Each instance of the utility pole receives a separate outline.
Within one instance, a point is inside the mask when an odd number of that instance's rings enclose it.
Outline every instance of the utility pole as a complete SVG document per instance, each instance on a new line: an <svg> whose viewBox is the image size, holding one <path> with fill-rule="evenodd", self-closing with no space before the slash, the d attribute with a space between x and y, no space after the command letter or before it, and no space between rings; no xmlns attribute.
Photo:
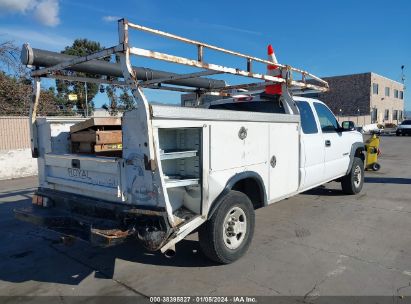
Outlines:
<svg viewBox="0 0 411 304"><path fill-rule="evenodd" d="M405 79L404 70L405 66L403 64L401 67L401 81L404 86L404 91L405 89Z"/></svg>
<svg viewBox="0 0 411 304"><path fill-rule="evenodd" d="M404 102L404 107L401 111L401 113L404 113L405 109L405 101L404 97L406 88L405 83L405 77L404 70L405 66L403 64L401 67L401 81L403 85L402 99ZM404 117L400 117L401 121L403 118ZM404 114L400 115L403 116L403 115ZM398 120L397 122L399 122Z"/></svg>

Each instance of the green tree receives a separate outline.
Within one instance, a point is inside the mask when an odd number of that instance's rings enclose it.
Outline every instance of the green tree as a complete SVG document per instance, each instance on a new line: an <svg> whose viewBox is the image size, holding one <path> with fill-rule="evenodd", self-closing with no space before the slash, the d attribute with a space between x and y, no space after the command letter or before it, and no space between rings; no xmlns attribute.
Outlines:
<svg viewBox="0 0 411 304"><path fill-rule="evenodd" d="M133 96L129 94L126 88L115 85L108 85L105 90L108 98L110 102L109 105L106 104L102 107L107 110L111 116L116 116L120 112L128 111L135 108L135 104Z"/></svg>
<svg viewBox="0 0 411 304"><path fill-rule="evenodd" d="M116 86L111 85L106 87L106 93L110 102L110 106L104 105L103 109L104 108L108 110L110 115L112 116L116 116L117 115L119 111L118 107L116 91L117 90Z"/></svg>
<svg viewBox="0 0 411 304"><path fill-rule="evenodd" d="M28 115L32 96L32 80L29 74L30 70L21 64L20 57L20 49L11 41L0 42L0 115ZM65 106L65 100L57 97L54 88L52 87L47 90L41 90L38 112L40 116L65 115L75 115L72 111Z"/></svg>
<svg viewBox="0 0 411 304"><path fill-rule="evenodd" d="M123 90L123 92L120 96L120 98L121 104L125 111L130 110L135 108L135 104L133 96L129 94L126 90Z"/></svg>
<svg viewBox="0 0 411 304"><path fill-rule="evenodd" d="M0 116L6 115L21 116L28 116L32 93L31 81L24 78L18 78L8 75L1 71L0 72ZM58 100L55 95L51 90L42 90L40 94L40 98L38 112L39 116L68 115L72 115L72 113L66 111L59 105Z"/></svg>
<svg viewBox="0 0 411 304"><path fill-rule="evenodd" d="M70 107L76 106L79 112L86 113L86 88L87 86L87 91L88 113L91 114L94 108L94 96L98 93L99 85L94 83L87 83L87 85L83 82L56 80L56 85L59 99L60 98L67 100L69 94L77 94L77 101L67 102L67 106ZM104 48L97 42L86 39L76 39L72 45L65 48L61 53L69 55L79 56L83 56L100 51ZM83 77L96 78L100 78L100 75L96 75L78 72L64 72L67 74ZM109 58L104 59L109 61Z"/></svg>

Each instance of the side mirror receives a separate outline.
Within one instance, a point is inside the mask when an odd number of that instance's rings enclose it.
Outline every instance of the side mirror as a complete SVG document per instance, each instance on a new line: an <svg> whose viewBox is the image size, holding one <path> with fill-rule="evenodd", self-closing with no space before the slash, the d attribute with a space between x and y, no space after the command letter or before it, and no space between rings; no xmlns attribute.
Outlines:
<svg viewBox="0 0 411 304"><path fill-rule="evenodd" d="M354 131L356 130L355 125L353 121L343 121L342 124L342 131Z"/></svg>

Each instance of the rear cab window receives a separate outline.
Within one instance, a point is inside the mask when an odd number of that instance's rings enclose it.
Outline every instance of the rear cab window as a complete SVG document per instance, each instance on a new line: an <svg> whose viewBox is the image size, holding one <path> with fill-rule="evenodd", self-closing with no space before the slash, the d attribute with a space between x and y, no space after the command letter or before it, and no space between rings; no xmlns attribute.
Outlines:
<svg viewBox="0 0 411 304"><path fill-rule="evenodd" d="M225 110L242 111L253 112L268 113L272 113L285 114L285 110L282 103L277 95L269 95L262 93L257 95L251 96L243 101L238 100L234 101L212 103L207 107L210 109Z"/></svg>
<svg viewBox="0 0 411 304"><path fill-rule="evenodd" d="M227 110L240 111L258 112L263 113L278 113L282 114L285 113L284 108L278 103L267 101L254 101L250 102L244 102L230 103L226 103L210 105L209 109Z"/></svg>
<svg viewBox="0 0 411 304"><path fill-rule="evenodd" d="M316 123L314 115L312 111L311 107L308 102L304 101L299 101L296 103L300 113L301 121L301 126L304 134L314 134L318 133L317 123Z"/></svg>

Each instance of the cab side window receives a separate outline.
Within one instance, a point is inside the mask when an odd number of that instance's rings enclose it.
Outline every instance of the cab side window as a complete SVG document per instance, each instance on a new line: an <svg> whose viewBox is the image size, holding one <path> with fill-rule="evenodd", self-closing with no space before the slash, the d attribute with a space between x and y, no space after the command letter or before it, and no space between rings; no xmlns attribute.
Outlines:
<svg viewBox="0 0 411 304"><path fill-rule="evenodd" d="M299 110L301 119L301 126L304 134L313 134L318 133L317 125L311 108L308 102L304 101L300 101L296 103Z"/></svg>
<svg viewBox="0 0 411 304"><path fill-rule="evenodd" d="M338 121L337 120L332 112L325 105L318 103L314 103L314 107L317 113L322 131L323 132L325 133L330 132L336 132L339 127Z"/></svg>

